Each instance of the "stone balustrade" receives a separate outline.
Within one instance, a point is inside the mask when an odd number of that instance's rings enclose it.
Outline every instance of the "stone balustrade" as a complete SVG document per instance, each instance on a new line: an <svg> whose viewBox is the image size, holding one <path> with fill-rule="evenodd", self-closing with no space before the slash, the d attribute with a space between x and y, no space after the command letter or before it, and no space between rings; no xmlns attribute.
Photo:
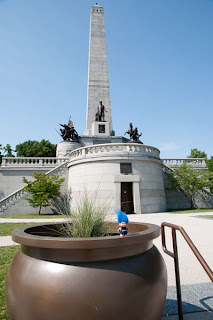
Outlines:
<svg viewBox="0 0 213 320"><path fill-rule="evenodd" d="M171 158L164 158L166 159L161 159L163 163L164 164L169 167L179 166L185 163L193 167L200 168L206 168L206 163L204 158L183 158L179 159Z"/></svg>
<svg viewBox="0 0 213 320"><path fill-rule="evenodd" d="M70 153L70 160L78 159L88 157L99 156L97 155L115 156L119 153L129 154L137 156L144 155L152 156L159 158L160 151L156 148L149 146L141 144L127 143L118 143L112 144L101 144L84 147L76 149ZM53 168L67 161L67 158L45 157L3 157L2 160L1 168L10 167L46 167ZM169 167L172 167L186 163L194 167L201 168L206 168L206 163L204 158L162 158L162 162Z"/></svg>
<svg viewBox="0 0 213 320"><path fill-rule="evenodd" d="M46 157L45 157L3 157L1 166L2 168L7 167L51 167L53 168L67 161L67 158Z"/></svg>
<svg viewBox="0 0 213 320"><path fill-rule="evenodd" d="M112 143L108 144L101 144L95 145L79 148L75 150L70 153L70 161L80 160L84 158L92 158L101 156L102 157L114 157L119 156L122 154L123 156L128 155L135 157L148 156L160 159L159 158L160 151L156 148L149 146L141 144L133 143Z"/></svg>

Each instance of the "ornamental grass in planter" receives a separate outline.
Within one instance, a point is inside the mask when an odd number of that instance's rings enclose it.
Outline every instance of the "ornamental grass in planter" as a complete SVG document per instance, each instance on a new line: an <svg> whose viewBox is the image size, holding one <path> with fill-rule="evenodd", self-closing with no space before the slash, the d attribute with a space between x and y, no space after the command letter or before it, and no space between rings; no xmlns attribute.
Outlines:
<svg viewBox="0 0 213 320"><path fill-rule="evenodd" d="M94 207L88 198L83 201L83 206L77 207L73 215L73 226L67 223L26 227L14 230L12 236L13 240L21 244L21 248L12 261L8 270L6 281L6 296L9 319L14 320L68 320L72 319L77 320L86 319L97 320L101 319L112 320L122 316L128 319L160 320L163 312L166 297L167 285L167 274L165 264L159 252L153 244L153 240L160 235L160 227L152 224L128 223L129 232L127 237L121 239L119 235L110 236L118 227L117 222L106 222L100 223L98 212L95 213ZM83 219L76 220L80 207L89 221L95 222L87 225ZM93 208L94 217L89 209Z"/></svg>
<svg viewBox="0 0 213 320"><path fill-rule="evenodd" d="M66 223L61 225L60 232L62 236L78 238L97 237L102 237L108 233L108 227L107 220L109 220L107 213L109 210L109 206L106 204L97 200L96 193L93 197L89 197L86 191L82 198L76 205L75 207L71 209L71 218L66 219Z"/></svg>

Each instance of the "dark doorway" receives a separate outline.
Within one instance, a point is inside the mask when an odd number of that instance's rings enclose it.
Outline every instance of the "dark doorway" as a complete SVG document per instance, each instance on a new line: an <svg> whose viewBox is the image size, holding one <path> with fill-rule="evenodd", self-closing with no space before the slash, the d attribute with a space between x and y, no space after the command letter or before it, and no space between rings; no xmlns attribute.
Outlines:
<svg viewBox="0 0 213 320"><path fill-rule="evenodd" d="M126 213L129 214L134 213L133 199L132 186L132 182L121 182L121 210Z"/></svg>

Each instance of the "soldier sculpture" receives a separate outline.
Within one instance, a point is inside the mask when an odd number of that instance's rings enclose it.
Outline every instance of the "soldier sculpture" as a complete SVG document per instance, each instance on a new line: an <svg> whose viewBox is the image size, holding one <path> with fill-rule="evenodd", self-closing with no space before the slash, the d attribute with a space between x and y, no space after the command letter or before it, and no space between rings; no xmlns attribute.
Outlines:
<svg viewBox="0 0 213 320"><path fill-rule="evenodd" d="M63 129L60 129L61 133L62 134L60 134L64 141L67 141L78 140L79 137L78 134L73 125L73 122L70 120L69 120L67 125L65 124L61 124L59 125L63 127Z"/></svg>
<svg viewBox="0 0 213 320"><path fill-rule="evenodd" d="M140 136L142 136L142 132L140 135L138 132L137 126L134 130L133 127L132 123L128 124L130 125L128 131L125 132L124 135L127 134L131 135L130 136L130 142L132 139L132 142L141 143L143 144L139 139Z"/></svg>

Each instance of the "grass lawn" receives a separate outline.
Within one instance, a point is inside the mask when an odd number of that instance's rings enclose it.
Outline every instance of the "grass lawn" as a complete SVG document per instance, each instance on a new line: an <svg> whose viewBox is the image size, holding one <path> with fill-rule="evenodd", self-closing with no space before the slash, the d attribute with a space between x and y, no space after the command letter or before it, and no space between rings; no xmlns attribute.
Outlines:
<svg viewBox="0 0 213 320"><path fill-rule="evenodd" d="M0 320L8 320L8 316L6 308L5 291L5 280L8 267L10 263L14 256L20 248L19 244L18 246L16 246L0 247ZM42 224L40 223L0 223L0 236L4 236L11 235L12 231L16 228L29 225ZM60 217L62 217L61 214Z"/></svg>
<svg viewBox="0 0 213 320"><path fill-rule="evenodd" d="M6 310L5 291L5 283L6 273L9 265L12 259L18 250L19 250L20 246L12 246L8 247L0 247L0 320L8 320L8 315Z"/></svg>
<svg viewBox="0 0 213 320"><path fill-rule="evenodd" d="M213 212L213 208L200 208L195 209L180 209L172 210L168 210L168 212L173 213L183 214L192 213L196 213L209 212Z"/></svg>
<svg viewBox="0 0 213 320"><path fill-rule="evenodd" d="M17 246L0 247L0 320L8 320L8 316L6 308L5 291L5 280L8 267L12 259L18 250L19 250L20 246L19 245ZM4 236L11 235L12 231L16 228L29 225L42 224L40 223L0 223L0 236Z"/></svg>
<svg viewBox="0 0 213 320"><path fill-rule="evenodd" d="M34 223L30 222L32 223L0 223L0 236L10 236L12 232L15 228L18 228L23 226L27 226L39 224L45 224L43 223Z"/></svg>
<svg viewBox="0 0 213 320"><path fill-rule="evenodd" d="M49 214L39 214L41 215L37 214L16 214L12 215L13 214L9 215L0 215L0 218L17 219L17 218L22 219L28 219L26 218L33 219L31 218L36 219L46 219L50 218L51 219L60 218L64 218L64 216L63 215Z"/></svg>

